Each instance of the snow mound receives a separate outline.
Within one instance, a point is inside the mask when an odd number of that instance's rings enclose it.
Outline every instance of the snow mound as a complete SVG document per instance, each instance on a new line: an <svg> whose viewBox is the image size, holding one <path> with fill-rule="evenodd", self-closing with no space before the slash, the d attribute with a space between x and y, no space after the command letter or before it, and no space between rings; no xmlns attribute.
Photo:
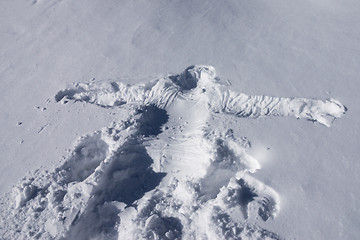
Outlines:
<svg viewBox="0 0 360 240"><path fill-rule="evenodd" d="M253 175L261 167L258 161L248 154L249 142L243 139L237 139L229 126L220 127L230 115L241 117L290 116L307 119L329 126L347 110L340 102L331 99L326 101L300 98L280 98L264 96L249 96L226 89L215 75L215 70L212 66L195 65L189 67L182 73L137 85L126 85L120 82L95 82L75 84L70 88L58 92L55 97L57 102L82 101L106 108L123 107L128 109L129 117L125 120L80 138L63 165L50 172L36 172L33 177L25 177L8 198L3 197L1 208L3 225L0 229L0 234L6 239L219 239L281 239L278 235L260 227L258 223L274 218L280 210L280 196L275 190L256 179ZM214 121L214 116L220 116L220 121Z"/></svg>

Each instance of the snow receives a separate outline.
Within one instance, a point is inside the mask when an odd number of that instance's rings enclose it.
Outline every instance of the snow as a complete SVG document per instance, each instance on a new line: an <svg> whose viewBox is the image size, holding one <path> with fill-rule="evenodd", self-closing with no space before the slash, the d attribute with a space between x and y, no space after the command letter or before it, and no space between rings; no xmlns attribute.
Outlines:
<svg viewBox="0 0 360 240"><path fill-rule="evenodd" d="M139 230L169 238L186 237L193 229L213 239L220 233L240 236L250 231L261 236L304 239L355 239L359 234L359 198L358 125L359 108L358 93L359 86L360 32L356 26L359 21L359 2L350 0L345 2L335 0L286 2L282 1L174 1L73 1L34 1L17 0L9 2L1 2L0 27L1 44L0 51L1 100L0 133L1 158L0 177L2 194L0 230L5 239L11 239L18 233L22 238L56 236L66 232L78 213L91 214L87 210L100 203L102 214L90 232L86 232L86 220L67 233L91 234L101 228L108 234L116 234L112 225L120 212L123 220L118 229L121 234L140 234L133 224L125 224L137 216ZM148 171L148 163L137 169L130 163L125 167L130 171L139 171L151 175L168 172L159 186L162 190L157 195L152 191L144 192L137 209L147 209L149 199L169 216L153 212L152 216L121 204L130 202L136 197L129 193L124 194L126 199L111 200L101 197L88 201L96 187L85 183L90 180L102 186L94 176L94 167L103 176L110 176L116 168L108 168L100 163L123 144L122 139L116 144L105 137L110 135L103 129L115 122L114 132L130 115L131 110L109 93L115 89L142 82L145 89L152 89L151 82L181 71L187 66L200 63L215 66L222 84L234 93L244 93L248 96L278 96L286 98L321 99L306 110L320 114L307 117L319 121L314 123L293 118L265 117L240 118L227 114L213 117L209 123L215 131L213 139L189 141L184 146L179 139L165 140L169 136L183 133L192 136L197 128L194 119L201 121L208 113L193 105L194 114L183 113L181 100L166 109L169 118L156 138L133 146L143 153L144 146L150 159L156 160ZM207 179L198 183L206 188L203 206L189 218L198 227L176 220L177 215L170 217L171 204L177 199L185 206L192 206L195 193L186 185L168 181L169 170L181 166L165 164L159 160L175 156L191 160L199 149L204 152L202 165L182 164L184 171L193 172ZM258 163L245 169L254 169L243 185L227 177L236 173L213 165L206 165L207 158L229 145L238 157L244 151ZM75 81L87 91L94 87L108 94L90 96L100 105L113 105L107 108L73 100L64 105L57 103L56 93L70 86ZM274 219L256 218L260 202L255 195L272 195L271 202L281 202L279 211ZM256 191L249 194L242 203L249 201L248 207L230 208L240 204L225 201L223 196L234 196L255 187ZM67 173L69 169L76 169L62 185L52 179L58 176L54 168L58 167ZM59 210L68 217L66 222L56 222L55 211L58 205L69 207L67 211ZM246 227L241 231L238 224L244 224L245 208L249 214ZM209 152L217 138L226 140ZM123 137L135 134L136 128L125 132L121 130ZM333 122L344 110L342 103L349 109L342 118ZM165 193L175 187L174 198L167 198ZM229 127L233 129L233 139L225 133ZM213 224L210 219L218 219L222 224ZM211 198L218 192L213 189L222 189L216 198ZM63 92L68 96L82 93ZM115 178L122 181L120 176L115 174ZM14 233L21 226L22 232ZM323 127L318 122L332 127ZM325 112L331 117L320 115ZM247 159L243 156L234 159Z"/></svg>

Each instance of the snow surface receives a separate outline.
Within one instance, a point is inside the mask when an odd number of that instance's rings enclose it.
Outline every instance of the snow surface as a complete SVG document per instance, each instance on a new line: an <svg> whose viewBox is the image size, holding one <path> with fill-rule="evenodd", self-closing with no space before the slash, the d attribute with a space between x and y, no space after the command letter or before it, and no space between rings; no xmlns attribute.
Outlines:
<svg viewBox="0 0 360 240"><path fill-rule="evenodd" d="M253 221L245 220L246 212L240 206L240 213L231 215L231 221L223 216L223 225L234 222L250 224L241 233L252 232L272 237L304 239L356 239L359 234L359 180L358 143L360 110L358 97L360 66L360 31L358 27L360 6L358 1L337 1L333 0L288 2L284 1L156 1L35 1L16 0L9 2L2 1L0 19L1 54L0 71L2 85L0 89L1 103L1 163L0 174L2 198L0 230L5 239L19 234L25 238L36 237L39 229L47 229L41 237L63 233L77 216L77 212L63 211L69 221L59 224L54 223L52 208L42 197L55 197L51 201L75 208L86 214L86 210L102 202L102 218L92 231L100 228L110 235L118 213L126 210L129 222L137 214L144 228L170 238L191 233L180 230L183 223L155 213L146 220L125 205L113 203L101 196L92 200L85 194L75 200L70 196L96 191L95 187L88 189L84 181L93 179L94 168L114 151L104 139L111 134L101 129L116 121L115 132L128 117L132 110L120 107L106 108L82 102L70 102L65 105L57 104L54 96L73 82L121 82L134 84L160 78L170 72L179 72L185 67L195 63L212 64L217 70L221 80L227 83L232 91L255 95L326 99L336 99L348 107L348 113L329 128L290 118L239 118L229 115L213 119L213 124L219 131L216 136L227 139L218 146L230 146L232 141L238 142L263 167L242 182L230 181L227 188L216 199L220 201L222 194L237 194L241 189L256 188L257 183L276 192L281 200L281 209L274 220L256 219L256 210ZM165 171L155 164L148 171L150 160L164 149L161 136L156 142L146 141L131 145L145 160L137 171L154 178L149 187L167 176L157 175ZM220 171L218 167L212 167L220 179L210 178L200 182L207 190L205 195L215 196L212 187L225 181L222 177L232 173ZM169 119L167 123L176 134L186 127L180 111L168 109L168 114L184 125L177 125ZM149 198L162 206L170 199L160 193ZM199 232L213 233L217 227L208 230L201 227L212 226L200 218ZM128 204L140 195L128 193L119 201ZM57 181L55 167L65 172L65 182ZM232 128L234 139L223 136L227 128ZM89 234L75 228L67 234ZM102 167L100 172L106 177L112 171ZM69 193L63 203L59 200L66 189ZM202 213L210 213L209 205L203 204ZM129 139L137 136L136 130L129 130ZM212 213L219 217L222 210L216 208ZM183 203L190 198L185 194L180 194ZM258 194L250 191L248 202ZM137 208L147 208L144 199ZM35 174L26 172L40 168L44 168ZM72 150L65 151L79 137ZM143 190L144 198L153 192ZM86 226L86 222L79 222L78 228ZM78 165L73 162L83 162L84 158L90 160ZM76 169L69 176L67 169ZM28 177L16 185L23 176ZM215 202L221 207L226 203ZM200 166L188 166L194 170ZM134 169L129 162L127 168ZM39 218L46 221L32 221Z"/></svg>

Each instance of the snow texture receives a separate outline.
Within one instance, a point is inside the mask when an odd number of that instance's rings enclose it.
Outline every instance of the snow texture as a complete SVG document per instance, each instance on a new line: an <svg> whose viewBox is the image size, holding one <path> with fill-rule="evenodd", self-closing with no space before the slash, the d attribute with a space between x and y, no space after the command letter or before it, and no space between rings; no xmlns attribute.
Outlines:
<svg viewBox="0 0 360 240"><path fill-rule="evenodd" d="M346 107L334 99L324 100L259 96L250 96L230 90L217 76L213 66L195 65L185 69L182 73L135 85L127 85L121 82L95 82L79 83L56 94L55 98L57 102L81 101L105 108L127 108L130 114L127 119L80 138L64 163L53 171L38 171L31 177L25 177L13 191L7 202L1 206L1 217L4 225L0 230L0 234L6 239L210 239L282 239L279 235L261 228L259 222L275 218L281 207L279 194L271 187L256 179L253 175L261 167L259 161L250 155L247 149L252 146L246 138L237 139L229 125L224 129L216 125L216 116L226 117L257 118L271 116L278 116L302 118L322 124L328 127L346 112Z"/></svg>

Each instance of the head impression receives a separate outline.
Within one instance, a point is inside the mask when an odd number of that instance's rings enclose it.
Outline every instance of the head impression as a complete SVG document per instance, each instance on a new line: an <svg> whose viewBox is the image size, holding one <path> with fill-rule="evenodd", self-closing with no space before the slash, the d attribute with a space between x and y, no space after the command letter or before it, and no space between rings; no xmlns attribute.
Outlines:
<svg viewBox="0 0 360 240"><path fill-rule="evenodd" d="M190 90L196 88L200 83L201 85L212 82L215 78L216 74L215 68L211 66L205 65L193 65L185 69L185 71L180 74L173 76L168 77L177 85L180 86L182 90Z"/></svg>

